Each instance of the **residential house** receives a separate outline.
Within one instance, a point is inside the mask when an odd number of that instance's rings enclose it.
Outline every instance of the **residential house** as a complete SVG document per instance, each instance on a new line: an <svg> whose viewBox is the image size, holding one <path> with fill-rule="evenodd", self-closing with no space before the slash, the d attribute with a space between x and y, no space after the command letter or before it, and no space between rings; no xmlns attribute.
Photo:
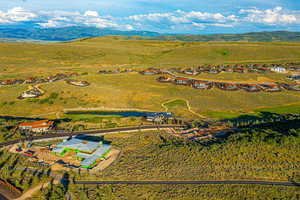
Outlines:
<svg viewBox="0 0 300 200"><path fill-rule="evenodd" d="M173 80L174 79L168 76L161 76L156 80L163 83L172 82Z"/></svg>
<svg viewBox="0 0 300 200"><path fill-rule="evenodd" d="M277 92L281 91L281 90L278 84L272 83L263 83L265 84L261 84L257 85L264 91L269 92Z"/></svg>
<svg viewBox="0 0 300 200"><path fill-rule="evenodd" d="M178 77L174 79L174 83L178 85L189 85L191 80L187 78L179 77Z"/></svg>
<svg viewBox="0 0 300 200"><path fill-rule="evenodd" d="M29 98L36 98L43 95L43 93L37 88L35 87L22 93L21 96L17 97L20 99Z"/></svg>
<svg viewBox="0 0 300 200"><path fill-rule="evenodd" d="M233 83L228 83L216 82L215 84L218 88L222 90L233 91L239 90L239 88L237 84Z"/></svg>
<svg viewBox="0 0 300 200"><path fill-rule="evenodd" d="M248 92L258 92L262 90L258 87L258 85L256 84L240 84L237 86L241 89L243 89Z"/></svg>
<svg viewBox="0 0 300 200"><path fill-rule="evenodd" d="M45 120L42 120L38 121L30 122L20 123L18 127L20 131L28 131L32 132L41 133L49 131L52 127L53 129L54 122L52 121Z"/></svg>
<svg viewBox="0 0 300 200"><path fill-rule="evenodd" d="M212 83L210 82L198 80L193 80L192 82L192 86L197 89L202 89L207 90L212 88Z"/></svg>
<svg viewBox="0 0 300 200"><path fill-rule="evenodd" d="M270 70L270 71L278 73L283 73L287 72L286 68L280 67L272 67Z"/></svg>

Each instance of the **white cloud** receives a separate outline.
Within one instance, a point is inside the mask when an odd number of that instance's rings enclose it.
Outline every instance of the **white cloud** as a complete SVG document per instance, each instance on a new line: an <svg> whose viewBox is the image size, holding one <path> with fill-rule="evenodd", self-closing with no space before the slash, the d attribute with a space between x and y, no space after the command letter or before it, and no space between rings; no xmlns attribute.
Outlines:
<svg viewBox="0 0 300 200"><path fill-rule="evenodd" d="M97 11L89 11L91 10L87 11L84 13L84 16L95 17L99 17L99 15Z"/></svg>
<svg viewBox="0 0 300 200"><path fill-rule="evenodd" d="M6 11L0 11L0 23L11 23L25 21L29 21L34 19L38 17L37 16L36 14L26 10L20 7L16 7Z"/></svg>
<svg viewBox="0 0 300 200"><path fill-rule="evenodd" d="M285 10L281 7L276 7L272 9L261 10L256 8L248 9L244 9L240 10L241 15L242 14L246 14L246 16L243 20L256 23L262 23L268 25L278 25L295 24L299 24L300 22L300 15L299 11L291 11Z"/></svg>
<svg viewBox="0 0 300 200"><path fill-rule="evenodd" d="M151 14L136 15L130 16L127 18L135 21L142 21L146 20L158 22L164 19L171 19L169 18L173 15L170 13L149 13Z"/></svg>
<svg viewBox="0 0 300 200"><path fill-rule="evenodd" d="M180 10L174 10L173 12L159 13L154 13L135 15L124 17L118 17L104 16L100 15L98 11L92 10L88 10L83 12L73 11L31 11L20 7L16 7L9 10L3 11L0 10L0 24L17 23L26 21L30 21L37 24L43 28L71 26L78 25L92 26L100 28L108 28L124 30L146 30L162 32L183 32L187 33L202 30L229 30L228 28L252 26L269 27L275 26L291 27L295 25L300 26L300 10L288 10L281 7L277 7L265 10L254 8L241 9L238 13L229 13L227 14L215 12L186 11Z"/></svg>
<svg viewBox="0 0 300 200"><path fill-rule="evenodd" d="M113 28L118 29L133 30L133 26L129 24L119 24L109 17L100 16L97 11L88 10L83 13L78 12L60 11L40 11L32 12L24 9L20 7L16 7L6 11L0 11L0 23L14 23L28 21L41 21L36 23L43 28L59 27L75 25L81 25L94 26L100 28Z"/></svg>
<svg viewBox="0 0 300 200"><path fill-rule="evenodd" d="M202 30L209 26L214 27L221 27L226 28L233 27L239 20L237 16L233 15L224 15L220 13L216 13L200 12L194 11L186 12L181 10L177 10L173 12L163 13L154 13L138 15L133 15L126 18L132 21L137 24L138 29L143 29L152 28L158 29L158 31L170 30L183 29L189 30L195 28L198 30Z"/></svg>
<svg viewBox="0 0 300 200"><path fill-rule="evenodd" d="M59 27L61 24L59 22L52 20L48 20L47 22L41 23L36 23L39 25L44 28L48 28Z"/></svg>

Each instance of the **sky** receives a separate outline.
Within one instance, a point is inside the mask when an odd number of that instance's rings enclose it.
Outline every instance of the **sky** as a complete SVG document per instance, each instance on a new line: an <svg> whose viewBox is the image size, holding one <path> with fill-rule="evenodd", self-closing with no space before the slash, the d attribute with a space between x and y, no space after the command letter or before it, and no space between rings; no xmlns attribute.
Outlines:
<svg viewBox="0 0 300 200"><path fill-rule="evenodd" d="M92 26L100 28L123 30L134 30L153 31L162 33L179 34L200 34L223 33L238 33L281 30L292 31L300 31L300 0L207 0L203 1L197 0L41 0L0 0L0 26L10 25L28 27L33 26L43 28L50 28L72 26Z"/></svg>

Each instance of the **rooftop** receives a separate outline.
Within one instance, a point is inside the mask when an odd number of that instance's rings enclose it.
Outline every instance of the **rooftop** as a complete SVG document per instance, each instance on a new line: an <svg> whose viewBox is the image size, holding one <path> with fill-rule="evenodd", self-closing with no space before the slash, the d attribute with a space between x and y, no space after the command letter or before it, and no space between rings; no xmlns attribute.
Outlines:
<svg viewBox="0 0 300 200"><path fill-rule="evenodd" d="M62 143L58 144L56 148L67 148L77 150L84 152L91 153L95 151L98 147L99 146L99 142L92 141L83 139L75 138L77 137L73 137L67 140L64 140Z"/></svg>
<svg viewBox="0 0 300 200"><path fill-rule="evenodd" d="M53 125L54 122L46 120L39 120L41 121L26 122L19 124L19 127L30 127L34 128L43 127L48 127L52 125Z"/></svg>

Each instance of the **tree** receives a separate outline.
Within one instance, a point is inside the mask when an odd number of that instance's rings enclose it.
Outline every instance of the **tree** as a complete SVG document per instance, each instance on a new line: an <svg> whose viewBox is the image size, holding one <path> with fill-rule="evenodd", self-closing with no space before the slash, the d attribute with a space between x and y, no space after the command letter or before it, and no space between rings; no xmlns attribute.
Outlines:
<svg viewBox="0 0 300 200"><path fill-rule="evenodd" d="M65 191L64 190L64 186L62 184L58 184L60 185L57 185L54 187L50 197L49 200L62 200L64 199L64 195Z"/></svg>

